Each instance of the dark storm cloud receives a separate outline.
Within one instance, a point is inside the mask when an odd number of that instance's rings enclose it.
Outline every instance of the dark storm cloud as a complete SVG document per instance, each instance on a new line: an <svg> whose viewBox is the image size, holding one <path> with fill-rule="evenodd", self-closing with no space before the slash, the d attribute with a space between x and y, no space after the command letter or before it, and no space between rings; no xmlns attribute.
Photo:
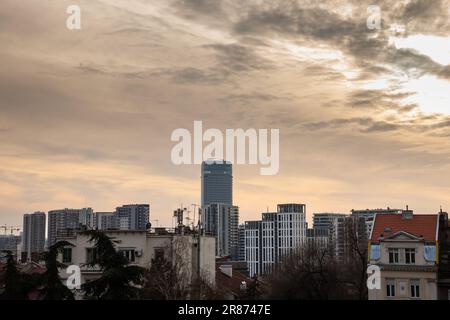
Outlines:
<svg viewBox="0 0 450 320"><path fill-rule="evenodd" d="M404 23L406 24L407 28L410 33L421 32L432 32L436 34L449 35L450 33L450 19L449 15L450 1L446 0L412 0L405 5L401 11L393 12L393 16L400 19Z"/></svg>
<svg viewBox="0 0 450 320"><path fill-rule="evenodd" d="M195 13L199 13L211 15L215 15L223 13L223 9L222 5L225 0L179 0L174 3L175 7L176 6L182 11L192 14Z"/></svg>
<svg viewBox="0 0 450 320"><path fill-rule="evenodd" d="M406 4L402 13L401 17L406 20L413 19L430 19L430 18L434 19L443 13L445 8L443 6L445 1L435 0L431 1L427 0L412 0Z"/></svg>
<svg viewBox="0 0 450 320"><path fill-rule="evenodd" d="M271 32L280 34L301 35L312 36L310 37L326 40L336 39L346 34L352 34L355 30L355 24L350 21L341 19L338 15L321 8L302 8L297 3L289 2L277 5L270 9L266 10L256 9L248 13L246 17L237 23L234 28L234 31L239 34L258 33L266 33Z"/></svg>
<svg viewBox="0 0 450 320"><path fill-rule="evenodd" d="M345 127L351 128L355 128L354 124L358 125L359 129L358 130L363 133L386 132L400 129L402 127L400 125L383 121L377 121L369 117L363 117L359 118L344 118L334 119L329 121L325 121L310 123L305 124L304 127L310 130L335 129Z"/></svg>
<svg viewBox="0 0 450 320"><path fill-rule="evenodd" d="M385 61L392 64L405 71L417 69L424 74L426 73L430 73L438 75L444 71L446 67L444 67L430 59L427 55L420 54L415 51L411 49L390 49L387 54Z"/></svg>
<svg viewBox="0 0 450 320"><path fill-rule="evenodd" d="M220 66L234 72L248 71L255 70L263 69L267 69L271 68L271 64L268 60L261 57L255 52L252 48L238 44L211 44L204 47L212 49L215 51Z"/></svg>
<svg viewBox="0 0 450 320"><path fill-rule="evenodd" d="M369 79L387 71L386 68L380 67L379 64L387 63L406 72L417 68L422 74L429 73L448 79L448 67L443 67L426 56L409 49L396 49L389 45L389 24L394 13L390 11L387 3L383 3L383 28L374 38L374 31L369 30L366 25L367 15L356 15L351 18L345 18L331 10L315 7L304 7L296 1L286 1L263 9L257 8L251 11L234 26L234 32L239 35L260 34L275 35L292 39L300 36L308 40L323 42L340 49L354 57L354 64L362 69L361 79ZM418 17L436 28L440 26L432 21L431 17L436 17L436 13L440 11L440 16L447 16L445 6L448 2L440 1L435 5L430 1L415 1L401 9L403 19ZM355 11L364 12L361 8L368 8L360 3Z"/></svg>
<svg viewBox="0 0 450 320"><path fill-rule="evenodd" d="M401 100L410 96L414 94L413 92L389 93L384 90L366 90L363 89L359 90L355 90L349 94L348 100L348 105L355 108L361 108L377 110L390 109L394 109L400 112L407 112L417 107L418 106L412 105L404 105L397 103Z"/></svg>
<svg viewBox="0 0 450 320"><path fill-rule="evenodd" d="M446 129L450 128L450 117L446 116L430 115L432 116L419 116L418 118L406 121L401 121L375 120L374 118L368 117L338 118L325 121L313 122L303 124L302 127L312 131L346 128L353 129L357 128L358 131L362 133L373 133L397 131L402 131L420 134L441 135L443 133L435 133L436 130ZM430 124L425 124L427 120L431 120L434 122Z"/></svg>
<svg viewBox="0 0 450 320"><path fill-rule="evenodd" d="M203 70L195 68L186 68L182 69L174 70L169 71L173 80L178 83L185 84L206 84L212 85L220 83L225 81L228 79L229 73L227 70L218 68L211 68L207 70Z"/></svg>
<svg viewBox="0 0 450 320"><path fill-rule="evenodd" d="M288 97L283 97L271 94L261 93L254 93L250 94L232 94L219 100L232 103L249 104L247 103L258 102L271 102L276 100L287 99L291 99Z"/></svg>
<svg viewBox="0 0 450 320"><path fill-rule="evenodd" d="M374 132L384 132L393 131L399 129L401 126L397 124L389 123L385 121L379 121L375 122L368 127L360 131L369 133Z"/></svg>

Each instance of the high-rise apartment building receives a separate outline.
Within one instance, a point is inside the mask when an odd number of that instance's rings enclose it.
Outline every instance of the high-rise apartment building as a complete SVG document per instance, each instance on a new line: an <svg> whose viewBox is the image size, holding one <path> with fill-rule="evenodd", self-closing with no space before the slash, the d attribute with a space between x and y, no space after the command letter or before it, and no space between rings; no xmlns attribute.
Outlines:
<svg viewBox="0 0 450 320"><path fill-rule="evenodd" d="M69 209L65 209L57 210L53 210L48 212L48 245L49 247L56 243L57 239L60 235L60 233L72 230L89 229L93 229L94 225L94 214L92 208L74 209Z"/></svg>
<svg viewBox="0 0 450 320"><path fill-rule="evenodd" d="M371 232L375 216L375 215L380 214L401 214L404 212L413 212L407 208L405 209L407 210L399 209L392 209L388 207L388 208L384 209L378 208L380 209L368 209L358 210L352 209L351 211L351 215L355 217L360 217L365 219L367 236L370 237Z"/></svg>
<svg viewBox="0 0 450 320"><path fill-rule="evenodd" d="M245 224L239 224L238 229L238 251L237 260L240 261L245 261Z"/></svg>
<svg viewBox="0 0 450 320"><path fill-rule="evenodd" d="M331 254L337 256L338 252L343 253L343 248L341 251L340 243L338 243L338 236L337 232L342 229L338 228L348 215L341 213L331 213L327 212L325 213L314 213L313 218L313 227L312 231L309 231L309 242L313 241L313 238L323 245L326 241Z"/></svg>
<svg viewBox="0 0 450 320"><path fill-rule="evenodd" d="M274 265L282 261L283 257L293 252L305 244L307 227L306 218L306 206L303 204L279 204L277 212L262 213L262 220L258 221L249 221L245 222L245 258L248 265L250 276L257 274L265 274L270 273Z"/></svg>
<svg viewBox="0 0 450 320"><path fill-rule="evenodd" d="M45 250L46 226L46 216L44 212L36 212L32 214L25 214L23 218L22 249L22 260L37 260L39 255Z"/></svg>
<svg viewBox="0 0 450 320"><path fill-rule="evenodd" d="M118 229L123 230L146 230L150 217L150 204L131 204L129 205L125 205L116 208L116 216Z"/></svg>
<svg viewBox="0 0 450 320"><path fill-rule="evenodd" d="M207 161L202 163L201 174L201 206L203 207L212 203L220 203L229 205L233 205L233 186L232 165L230 162L222 161Z"/></svg>
<svg viewBox="0 0 450 320"><path fill-rule="evenodd" d="M224 257L225 256L231 256L233 260L238 260L238 241L239 211L239 207L226 204L216 203L212 203L203 207L202 208L202 226L206 235L211 235L216 237L216 256Z"/></svg>
<svg viewBox="0 0 450 320"><path fill-rule="evenodd" d="M20 259L18 252L21 251L19 247L21 244L21 236L17 235L0 235L0 253L4 251L11 251L12 253L16 258L16 259Z"/></svg>
<svg viewBox="0 0 450 320"><path fill-rule="evenodd" d="M326 212L328 213L314 213L313 218L313 228L316 229L326 229L326 230L330 229L333 225L336 220L336 219L341 218L346 216L346 214L342 213L330 213Z"/></svg>
<svg viewBox="0 0 450 320"><path fill-rule="evenodd" d="M117 217L115 212L97 212L95 213L94 224L95 228L99 230L111 230L118 229Z"/></svg>

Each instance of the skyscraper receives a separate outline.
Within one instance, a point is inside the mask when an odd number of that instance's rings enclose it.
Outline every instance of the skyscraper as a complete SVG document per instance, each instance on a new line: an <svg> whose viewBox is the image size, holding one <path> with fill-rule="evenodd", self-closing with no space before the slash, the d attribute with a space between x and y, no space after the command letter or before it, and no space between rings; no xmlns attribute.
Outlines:
<svg viewBox="0 0 450 320"><path fill-rule="evenodd" d="M238 236L239 214L239 207L226 204L212 203L202 208L202 222L204 230L207 235L212 235L216 237L216 256L231 256L233 260L238 260Z"/></svg>
<svg viewBox="0 0 450 320"><path fill-rule="evenodd" d="M222 161L207 161L202 163L201 182L201 205L203 207L212 203L220 203L228 205L233 205L233 188L232 165L230 162Z"/></svg>
<svg viewBox="0 0 450 320"><path fill-rule="evenodd" d="M109 230L116 229L118 228L117 217L115 212L96 212L95 215L95 227L99 230Z"/></svg>
<svg viewBox="0 0 450 320"><path fill-rule="evenodd" d="M30 260L34 258L45 250L45 246L46 216L44 212L36 212L32 214L25 214L23 218L23 239L22 244L24 257L23 255L22 260Z"/></svg>
<svg viewBox="0 0 450 320"><path fill-rule="evenodd" d="M245 222L245 256L249 270L250 276L270 273L275 264L279 263L283 258L296 250L306 243L306 232L307 228L306 217L306 206L303 204L279 204L277 212L268 212L262 214L262 220Z"/></svg>
<svg viewBox="0 0 450 320"><path fill-rule="evenodd" d="M93 229L94 225L94 216L92 208L74 209L69 209L65 209L57 210L53 210L48 212L48 246L51 246L56 243L58 237L60 232L70 230L78 230L84 228L89 229Z"/></svg>
<svg viewBox="0 0 450 320"><path fill-rule="evenodd" d="M124 230L146 230L147 225L149 221L150 209L150 204L129 204L131 205L126 205L116 208L117 225L119 229Z"/></svg>

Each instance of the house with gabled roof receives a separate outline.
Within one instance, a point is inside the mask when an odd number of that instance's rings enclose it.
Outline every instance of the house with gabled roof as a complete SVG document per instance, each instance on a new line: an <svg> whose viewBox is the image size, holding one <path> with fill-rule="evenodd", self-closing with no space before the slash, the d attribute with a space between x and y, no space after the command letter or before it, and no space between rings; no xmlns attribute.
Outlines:
<svg viewBox="0 0 450 320"><path fill-rule="evenodd" d="M439 214L415 214L409 209L400 214L390 214L376 215L369 242L369 265L379 266L380 274L379 288L369 290L369 300L436 300L438 296L439 230Z"/></svg>

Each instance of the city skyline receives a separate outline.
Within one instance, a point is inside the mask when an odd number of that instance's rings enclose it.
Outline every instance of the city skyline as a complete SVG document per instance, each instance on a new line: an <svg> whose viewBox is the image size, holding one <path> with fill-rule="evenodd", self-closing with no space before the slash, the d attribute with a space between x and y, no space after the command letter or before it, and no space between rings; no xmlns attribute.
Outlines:
<svg viewBox="0 0 450 320"><path fill-rule="evenodd" d="M268 177L259 175L259 166L234 165L233 203L240 207L241 221L257 219L268 205L271 212L278 203L306 203L309 223L313 212L348 212L352 209L379 208L404 208L408 205L418 213L433 213L450 208L450 141L449 76L450 36L449 1L378 2L383 20L381 30L368 30L366 26L370 1L266 1L262 0L182 1L103 0L99 1L22 1L4 0L0 9L0 59L0 144L0 225L19 225L25 213L58 209L91 207L96 211L108 212L123 203L151 203L153 219L159 219L161 225L171 225L173 208L201 202L200 165L174 165L170 158L171 147L170 134L174 129L190 127L195 120L201 120L207 128L280 128L280 166L278 175ZM68 4L79 4L82 14L81 30L67 30L66 23Z"/></svg>

